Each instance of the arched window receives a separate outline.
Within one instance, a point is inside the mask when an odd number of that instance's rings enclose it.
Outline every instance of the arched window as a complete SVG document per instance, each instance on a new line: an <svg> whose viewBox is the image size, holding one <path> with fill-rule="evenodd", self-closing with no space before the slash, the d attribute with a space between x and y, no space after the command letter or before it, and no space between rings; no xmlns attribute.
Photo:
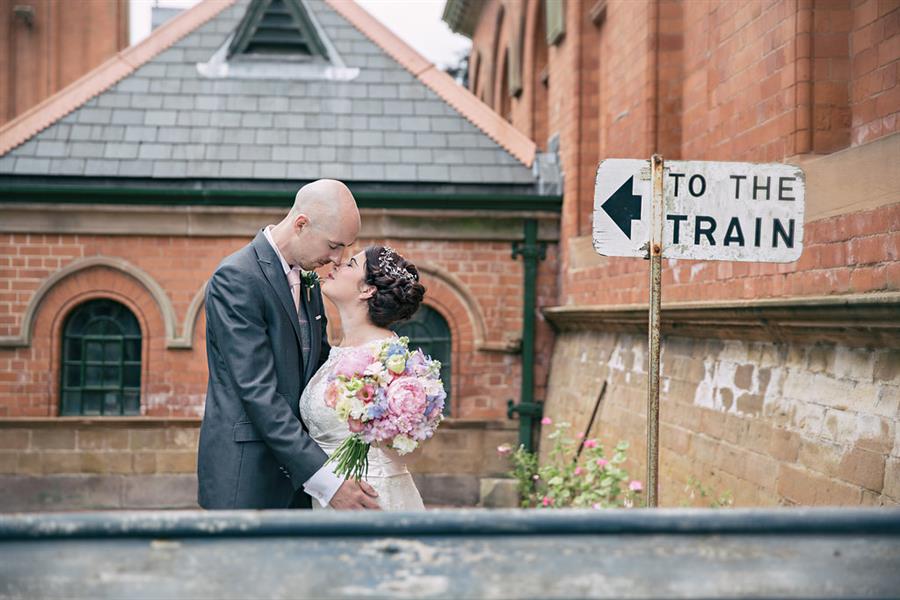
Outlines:
<svg viewBox="0 0 900 600"><path fill-rule="evenodd" d="M399 335L408 337L410 348L421 348L424 353L441 362L442 366L441 375L447 394L444 410L444 415L450 415L451 371L451 333L446 320L436 311L426 306L422 305L411 319L393 327L394 331Z"/></svg>
<svg viewBox="0 0 900 600"><path fill-rule="evenodd" d="M60 415L138 415L140 411L141 347L142 337L137 319L123 304L107 299L87 301L77 307L66 320L63 330L61 398Z"/></svg>

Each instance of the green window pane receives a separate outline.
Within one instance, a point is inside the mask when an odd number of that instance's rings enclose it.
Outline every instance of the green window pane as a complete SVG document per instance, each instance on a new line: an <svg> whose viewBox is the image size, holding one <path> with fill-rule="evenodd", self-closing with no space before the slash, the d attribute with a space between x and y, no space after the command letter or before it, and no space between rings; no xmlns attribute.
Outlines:
<svg viewBox="0 0 900 600"><path fill-rule="evenodd" d="M98 366L85 366L85 378L84 385L87 387L101 387L103 382L102 377L102 367Z"/></svg>
<svg viewBox="0 0 900 600"><path fill-rule="evenodd" d="M82 415L100 415L103 397L103 393L94 391L86 391L82 393Z"/></svg>
<svg viewBox="0 0 900 600"><path fill-rule="evenodd" d="M122 359L122 342L119 340L104 342L104 360L108 363L119 363Z"/></svg>
<svg viewBox="0 0 900 600"><path fill-rule="evenodd" d="M81 391L63 391L62 398L61 415L75 415L82 414L81 399Z"/></svg>
<svg viewBox="0 0 900 600"><path fill-rule="evenodd" d="M127 388L139 388L140 384L140 373L141 367L140 363L135 365L127 365L123 367L123 386Z"/></svg>
<svg viewBox="0 0 900 600"><path fill-rule="evenodd" d="M106 299L89 301L77 307L67 318L63 330L63 365L61 371L61 414L74 415L102 415L140 414L139 397L142 341L139 323L133 314L122 304Z"/></svg>
<svg viewBox="0 0 900 600"><path fill-rule="evenodd" d="M110 391L104 393L103 400L103 407L102 412L106 415L116 415L121 414L120 392Z"/></svg>
<svg viewBox="0 0 900 600"><path fill-rule="evenodd" d="M120 383L119 379L120 371L120 367L116 366L107 366L103 368L103 386L106 388L119 387Z"/></svg>
<svg viewBox="0 0 900 600"><path fill-rule="evenodd" d="M102 362L103 358L103 345L101 341L92 340L85 342L85 353L87 361L96 362Z"/></svg>
<svg viewBox="0 0 900 600"><path fill-rule="evenodd" d="M82 357L82 344L80 338L73 338L65 340L65 344L66 350L64 354L64 359L70 361L80 361Z"/></svg>
<svg viewBox="0 0 900 600"><path fill-rule="evenodd" d="M141 339L126 339L124 342L124 361L140 361L141 357Z"/></svg>
<svg viewBox="0 0 900 600"><path fill-rule="evenodd" d="M128 415L140 415L139 391L133 390L127 390L123 392L122 404L123 410L123 414Z"/></svg>
<svg viewBox="0 0 900 600"><path fill-rule="evenodd" d="M68 365L64 367L64 375L65 387L70 388L76 388L81 386L81 364L75 364L73 365Z"/></svg>

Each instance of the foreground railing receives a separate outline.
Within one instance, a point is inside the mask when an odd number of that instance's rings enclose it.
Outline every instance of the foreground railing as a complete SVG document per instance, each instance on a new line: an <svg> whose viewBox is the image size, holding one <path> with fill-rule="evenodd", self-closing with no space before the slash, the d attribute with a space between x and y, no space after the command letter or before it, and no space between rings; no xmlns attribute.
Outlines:
<svg viewBox="0 0 900 600"><path fill-rule="evenodd" d="M900 509L666 510L595 511L433 511L415 514L284 511L272 512L130 512L8 515L0 517L0 598L319 598L323 597L548 598L592 597L603 598L895 598L900 596Z"/></svg>

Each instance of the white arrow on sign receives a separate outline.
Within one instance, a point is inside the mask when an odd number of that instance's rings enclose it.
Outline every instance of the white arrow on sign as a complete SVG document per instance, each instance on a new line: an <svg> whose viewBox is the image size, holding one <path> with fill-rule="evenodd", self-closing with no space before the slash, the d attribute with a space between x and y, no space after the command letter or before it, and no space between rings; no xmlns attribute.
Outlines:
<svg viewBox="0 0 900 600"><path fill-rule="evenodd" d="M701 161L666 161L664 176L664 217L663 258L766 262L794 262L802 253L805 186L804 174L799 167L779 163L765 164ZM593 244L599 254L610 256L647 257L651 230L650 215L651 195L650 162L646 160L624 159L608 159L599 164L595 186Z"/></svg>

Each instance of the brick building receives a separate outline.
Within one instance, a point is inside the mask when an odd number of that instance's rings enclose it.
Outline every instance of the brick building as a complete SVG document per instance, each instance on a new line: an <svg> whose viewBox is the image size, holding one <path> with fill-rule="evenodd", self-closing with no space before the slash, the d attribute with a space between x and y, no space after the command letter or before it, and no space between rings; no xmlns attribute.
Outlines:
<svg viewBox="0 0 900 600"><path fill-rule="evenodd" d="M738 505L807 504L896 504L900 499L900 171L896 165L900 152L900 4L895 0L704 1L542 0L448 0L443 17L452 29L471 37L469 89L544 150L558 152L564 183L557 304L542 311L557 331L544 413L584 429L599 404L592 436L630 440L633 472L643 477L645 407L647 264L642 260L599 257L591 247L594 173L600 160L613 157L647 158L656 151L668 159L789 162L803 166L807 177L805 250L793 265L664 260L661 428L661 506L690 501L685 486L692 478L716 493L731 492Z"/></svg>
<svg viewBox="0 0 900 600"><path fill-rule="evenodd" d="M66 2L58 0L0 0L0 39L4 43L0 58L0 124L7 122L74 81L128 45L128 2L124 0L94 0L79 2Z"/></svg>
<svg viewBox="0 0 900 600"><path fill-rule="evenodd" d="M5 491L0 509L194 505L197 431L206 388L203 301L204 283L221 259L248 242L260 227L280 219L301 184L322 177L342 179L353 189L363 216L359 245L388 242L418 265L428 291L424 308L404 330L446 363L451 417L413 467L428 502L472 504L478 500L480 477L504 471L492 448L515 439L515 424L506 419L507 401L521 397L522 348L535 345L522 321L524 262L511 252L531 228L547 250L536 274L538 307L556 305L560 194L554 188L552 163L543 165L533 142L412 50L354 3L335 0L206 0L0 129L0 485ZM535 386L541 395L549 365L552 331L542 323L536 331Z"/></svg>

